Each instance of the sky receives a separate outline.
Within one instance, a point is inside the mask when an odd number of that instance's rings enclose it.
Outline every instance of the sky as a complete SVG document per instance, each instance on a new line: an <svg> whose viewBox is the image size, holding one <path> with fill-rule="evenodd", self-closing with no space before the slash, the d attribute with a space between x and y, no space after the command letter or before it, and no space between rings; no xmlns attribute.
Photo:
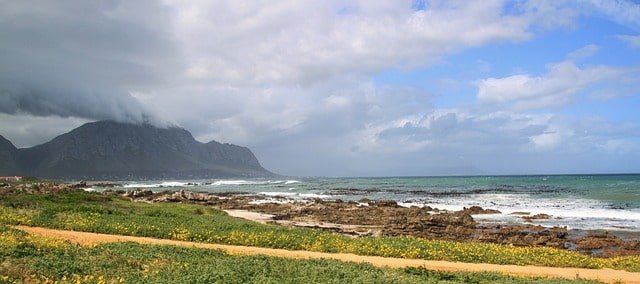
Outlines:
<svg viewBox="0 0 640 284"><path fill-rule="evenodd" d="M109 119L125 122L185 127L202 143L211 140L249 146L264 167L276 173L295 176L393 176L523 174L640 173L640 2L619 0L411 1L302 1L221 1L11 1L0 0L0 134L19 147L36 146L89 121Z"/></svg>

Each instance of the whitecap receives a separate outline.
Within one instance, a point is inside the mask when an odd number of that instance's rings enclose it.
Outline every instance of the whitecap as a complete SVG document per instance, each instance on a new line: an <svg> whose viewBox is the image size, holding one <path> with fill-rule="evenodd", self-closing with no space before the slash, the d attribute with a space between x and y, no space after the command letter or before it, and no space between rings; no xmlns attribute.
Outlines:
<svg viewBox="0 0 640 284"><path fill-rule="evenodd" d="M302 198L315 198L326 199L331 198L334 196L320 194L308 193L302 193L298 195Z"/></svg>
<svg viewBox="0 0 640 284"><path fill-rule="evenodd" d="M312 199L319 198L324 199L331 198L334 196L320 194L312 193L305 193L285 192L260 192L257 194L261 195L273 197L282 197L300 199Z"/></svg>
<svg viewBox="0 0 640 284"><path fill-rule="evenodd" d="M297 193L287 192L261 192L257 193L260 195L271 196L280 196L284 197L289 196L293 196L297 195Z"/></svg>
<svg viewBox="0 0 640 284"><path fill-rule="evenodd" d="M212 183L210 184L214 186L231 185L242 185L261 184L265 182L258 182L242 180L220 180Z"/></svg>
<svg viewBox="0 0 640 284"><path fill-rule="evenodd" d="M161 182L163 183L147 184L142 184L138 183L126 184L122 187L127 188L148 188L169 187L181 187L186 186L193 185L193 183L181 182Z"/></svg>
<svg viewBox="0 0 640 284"><path fill-rule="evenodd" d="M133 184L126 184L122 187L127 188L151 188L158 187L161 185L159 184L139 184L135 183Z"/></svg>
<svg viewBox="0 0 640 284"><path fill-rule="evenodd" d="M249 204L259 205L262 204L271 203L282 204L286 204L300 202L307 202L304 200L284 199L279 199L267 198L265 199L260 199L254 200L249 202Z"/></svg>
<svg viewBox="0 0 640 284"><path fill-rule="evenodd" d="M420 203L412 202L397 202L397 203L399 206L408 208L413 207L417 207L422 208L426 205Z"/></svg>

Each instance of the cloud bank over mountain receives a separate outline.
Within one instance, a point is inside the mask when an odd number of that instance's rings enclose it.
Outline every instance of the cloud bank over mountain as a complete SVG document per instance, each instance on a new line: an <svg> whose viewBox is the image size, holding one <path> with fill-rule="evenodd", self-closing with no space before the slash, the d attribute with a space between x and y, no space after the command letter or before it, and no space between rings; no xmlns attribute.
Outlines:
<svg viewBox="0 0 640 284"><path fill-rule="evenodd" d="M639 171L635 160L640 146L639 118L631 109L640 105L638 98L640 62L635 41L640 33L638 4L628 1L489 1L273 1L265 2L243 1L66 1L51 3L24 1L0 1L0 133L21 147L38 144L88 121L110 119L125 122L150 122L157 125L179 125L188 129L202 142L213 139L250 146L266 167L287 175L402 175L561 172Z"/></svg>

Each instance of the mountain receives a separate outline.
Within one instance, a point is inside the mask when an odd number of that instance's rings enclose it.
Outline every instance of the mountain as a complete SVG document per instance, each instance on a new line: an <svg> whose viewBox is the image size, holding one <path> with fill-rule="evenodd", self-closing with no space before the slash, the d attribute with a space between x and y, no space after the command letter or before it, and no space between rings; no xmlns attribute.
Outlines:
<svg viewBox="0 0 640 284"><path fill-rule="evenodd" d="M178 127L160 128L147 124L130 124L111 121L100 121L85 124L46 143L29 148L16 149L8 140L0 141L0 162L9 166L0 167L0 175L9 174L11 164L21 171L17 174L55 178L106 179L175 178L244 177L265 177L274 175L262 167L254 155L248 148L230 144L224 144L214 141L205 144L195 140L187 130Z"/></svg>
<svg viewBox="0 0 640 284"><path fill-rule="evenodd" d="M16 175L21 172L20 168L15 160L15 156L18 150L10 141L6 139L2 136L0 136L0 175Z"/></svg>

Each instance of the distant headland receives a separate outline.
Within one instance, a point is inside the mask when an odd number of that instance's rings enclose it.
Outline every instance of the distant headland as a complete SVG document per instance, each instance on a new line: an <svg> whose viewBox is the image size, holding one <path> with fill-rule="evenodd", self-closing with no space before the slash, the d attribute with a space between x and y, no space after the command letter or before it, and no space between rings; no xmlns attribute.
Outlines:
<svg viewBox="0 0 640 284"><path fill-rule="evenodd" d="M0 176L33 176L49 178L74 179L139 179L237 177L268 177L276 175L263 168L251 150L245 147L214 141L203 143L196 141L190 132L180 127L161 128L148 124L133 124L110 121L99 121L85 124L69 132L56 137L50 141L30 148L17 148L8 140L0 135Z"/></svg>

